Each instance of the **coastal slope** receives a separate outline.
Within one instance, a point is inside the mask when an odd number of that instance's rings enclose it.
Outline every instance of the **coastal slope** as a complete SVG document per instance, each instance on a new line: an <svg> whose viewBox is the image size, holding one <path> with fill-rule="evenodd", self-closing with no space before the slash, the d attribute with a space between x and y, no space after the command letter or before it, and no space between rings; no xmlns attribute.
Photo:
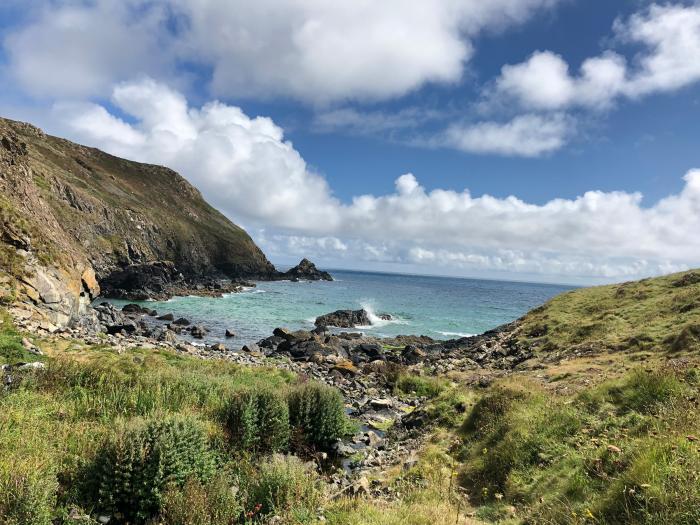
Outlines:
<svg viewBox="0 0 700 525"><path fill-rule="evenodd" d="M159 264L159 277L176 275L190 281L212 278L271 278L277 271L247 233L205 202L200 192L174 171L163 167L129 161L46 134L34 126L0 118L0 268L4 271L3 284L7 301L10 296L49 307L51 323L63 324L76 317L99 292L100 285L134 267L139 274L143 265Z"/></svg>

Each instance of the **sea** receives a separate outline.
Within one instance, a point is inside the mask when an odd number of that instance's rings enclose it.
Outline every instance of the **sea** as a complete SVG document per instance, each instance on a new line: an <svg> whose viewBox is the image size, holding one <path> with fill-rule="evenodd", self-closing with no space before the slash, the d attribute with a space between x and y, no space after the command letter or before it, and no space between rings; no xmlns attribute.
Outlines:
<svg viewBox="0 0 700 525"><path fill-rule="evenodd" d="M173 298L167 301L149 301L142 304L156 310L159 314L170 313L206 327L210 332L209 340L222 340L226 329L235 331L236 337L227 341L227 346L237 348L271 335L276 326L295 330L313 328L316 316L342 309L366 309L373 324L353 329L373 336L388 337L399 335L425 335L435 339L451 339L478 334L518 318L534 307L542 304L557 294L570 290L572 286L463 278L333 270L334 281L291 281L257 282L256 286L217 298L188 296ZM391 314L391 321L380 320L379 314ZM128 302L112 300L118 307Z"/></svg>

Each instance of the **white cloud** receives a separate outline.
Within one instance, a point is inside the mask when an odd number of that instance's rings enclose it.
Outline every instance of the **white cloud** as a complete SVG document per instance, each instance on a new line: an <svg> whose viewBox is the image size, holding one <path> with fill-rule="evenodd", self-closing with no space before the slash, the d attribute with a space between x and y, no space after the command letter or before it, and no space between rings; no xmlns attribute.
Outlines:
<svg viewBox="0 0 700 525"><path fill-rule="evenodd" d="M214 95L258 97L287 96L315 103L354 99L380 99L402 95L429 82L449 83L458 81L472 53L472 39L480 32L522 23L537 10L553 7L559 0L399 0L336 2L319 0L95 0L88 2L55 2L45 0L30 13L31 23L11 29L5 41L10 73L28 90L42 96L101 96L108 86L143 73L162 80L188 82L187 73L175 71L179 64L192 62L211 72L211 88Z"/></svg>
<svg viewBox="0 0 700 525"><path fill-rule="evenodd" d="M408 107L395 112L377 111L360 111L356 109L347 107L319 112L314 117L312 126L315 130L321 132L342 132L347 134L368 135L387 133L393 133L398 131L415 129L429 121L443 117L443 112L416 107Z"/></svg>
<svg viewBox="0 0 700 525"><path fill-rule="evenodd" d="M607 108L620 97L636 98L657 93L670 92L700 81L700 2L693 5L653 5L643 12L635 14L626 21L618 20L613 27L618 40L644 47L634 62L628 63L624 57L612 51L584 60L577 75L571 75L569 66L562 57L550 51L539 51L532 54L524 63L504 66L495 84L495 94L489 93L486 97L506 103L512 98L528 110L560 110L576 106L599 109Z"/></svg>
<svg viewBox="0 0 700 525"><path fill-rule="evenodd" d="M323 176L311 172L301 156L284 137L282 129L268 118L250 118L238 108L212 101L201 108L190 108L182 95L149 79L117 86L112 102L137 121L132 124L109 114L105 108L93 104L58 107L56 114L72 137L132 159L165 164L181 172L202 191L205 197L236 221L266 230L264 247L286 244L288 253L316 252L356 260L387 261L452 265L468 268L503 268L511 271L558 272L575 275L631 276L636 272L700 264L700 169L686 173L684 190L649 207L643 207L640 193L590 191L574 199L556 199L537 206L513 197L472 196L469 191L426 190L411 173L398 177L395 192L383 196L360 195L346 205L334 198Z"/></svg>
<svg viewBox="0 0 700 525"><path fill-rule="evenodd" d="M516 117L505 123L487 121L463 125L452 125L435 143L452 147L467 152L483 154L496 154L508 156L514 156L535 157L558 150L564 145L573 131L574 124L570 118L563 114L544 115L530 114L524 114Z"/></svg>

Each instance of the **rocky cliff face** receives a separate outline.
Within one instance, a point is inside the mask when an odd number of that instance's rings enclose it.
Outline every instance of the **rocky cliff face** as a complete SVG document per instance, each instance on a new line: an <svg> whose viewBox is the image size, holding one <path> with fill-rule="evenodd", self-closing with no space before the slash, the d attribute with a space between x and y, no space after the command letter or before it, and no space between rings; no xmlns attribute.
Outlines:
<svg viewBox="0 0 700 525"><path fill-rule="evenodd" d="M102 282L132 266L168 260L186 280L222 278L270 278L276 275L275 269L248 234L206 203L197 189L176 173L166 168L129 161L49 135L28 124L0 119L0 301L17 301L27 306L25 315L38 315L35 306L39 306L45 322L63 326L79 316L98 293Z"/></svg>

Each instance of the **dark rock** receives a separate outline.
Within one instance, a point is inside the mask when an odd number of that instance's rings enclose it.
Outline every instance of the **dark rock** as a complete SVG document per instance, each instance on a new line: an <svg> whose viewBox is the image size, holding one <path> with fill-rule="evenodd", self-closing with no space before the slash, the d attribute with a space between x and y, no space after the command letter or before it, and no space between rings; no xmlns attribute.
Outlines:
<svg viewBox="0 0 700 525"><path fill-rule="evenodd" d="M214 351L224 352L228 350L227 349L226 346L222 343L217 343L210 346L210 349Z"/></svg>
<svg viewBox="0 0 700 525"><path fill-rule="evenodd" d="M174 316L172 313L169 313L156 317L157 320L166 321L174 321Z"/></svg>
<svg viewBox="0 0 700 525"><path fill-rule="evenodd" d="M357 326L366 326L371 324L367 311L363 309L359 310L339 310L317 317L315 321L315 326L330 326L342 328L353 328Z"/></svg>
<svg viewBox="0 0 700 525"><path fill-rule="evenodd" d="M148 313L148 310L143 308L140 305L132 303L126 305L122 307L122 312L126 313L127 314L141 314Z"/></svg>
<svg viewBox="0 0 700 525"><path fill-rule="evenodd" d="M275 349L283 342L287 340L283 338L275 335L274 335L261 340L256 344L260 347L267 349Z"/></svg>
<svg viewBox="0 0 700 525"><path fill-rule="evenodd" d="M120 333L133 334L137 331L137 325L132 321L126 321L126 323L107 326L107 333L111 335Z"/></svg>
<svg viewBox="0 0 700 525"><path fill-rule="evenodd" d="M419 348L413 345L407 345L404 349L401 354L401 360L406 364L416 364L425 360L427 354Z"/></svg>
<svg viewBox="0 0 700 525"><path fill-rule="evenodd" d="M249 344L242 347L242 351L247 352L260 352L260 348L257 344L253 343Z"/></svg>
<svg viewBox="0 0 700 525"><path fill-rule="evenodd" d="M226 329L225 333L225 337L227 338L231 338L235 337L236 333L229 329Z"/></svg>
<svg viewBox="0 0 700 525"><path fill-rule="evenodd" d="M362 359L371 361L378 360L384 360L385 358L384 353L382 349L378 344L370 343L364 343L357 346L352 352L362 354Z"/></svg>
<svg viewBox="0 0 700 525"><path fill-rule="evenodd" d="M200 325L195 325L197 326L193 326L188 329L192 337L200 339L204 337L207 333L208 331L204 327Z"/></svg>
<svg viewBox="0 0 700 525"><path fill-rule="evenodd" d="M300 280L321 280L332 281L333 279L331 275L327 272L319 270L312 262L305 258L298 264L298 265L286 272L280 275L282 279L286 278L296 282Z"/></svg>
<svg viewBox="0 0 700 525"><path fill-rule="evenodd" d="M155 261L147 263L130 265L109 275L100 282L102 293L105 297L110 297L135 300L143 300L151 298L168 298L171 294L168 290L171 286L184 282L184 277L171 261Z"/></svg>
<svg viewBox="0 0 700 525"><path fill-rule="evenodd" d="M173 321L172 324L182 326L188 326L191 324L189 320L185 318L177 318L179 319Z"/></svg>

